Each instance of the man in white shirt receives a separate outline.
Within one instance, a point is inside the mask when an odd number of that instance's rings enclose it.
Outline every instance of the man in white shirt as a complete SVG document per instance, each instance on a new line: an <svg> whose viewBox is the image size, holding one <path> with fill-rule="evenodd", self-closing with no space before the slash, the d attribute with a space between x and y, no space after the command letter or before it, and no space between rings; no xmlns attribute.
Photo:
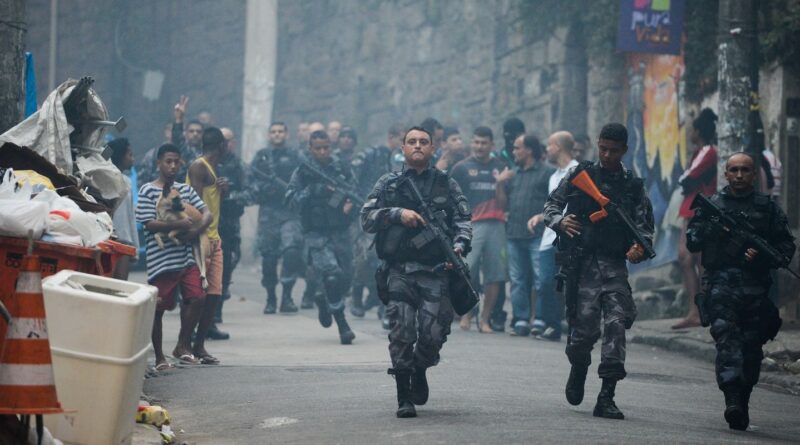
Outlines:
<svg viewBox="0 0 800 445"><path fill-rule="evenodd" d="M541 275L540 288L536 289L537 300L536 305L536 318L544 323L543 331L535 336L540 340L561 341L561 323L564 313L564 303L561 298L556 292L554 279L556 271L554 242L557 234L550 228L545 228L540 247L540 256L539 271ZM558 168L549 178L548 193L552 193L571 168L579 164L573 157L574 139L570 132L560 131L551 135L547 140L546 155L548 161ZM537 225L542 223L544 218L543 214L537 214L528 221L528 229L532 232Z"/></svg>

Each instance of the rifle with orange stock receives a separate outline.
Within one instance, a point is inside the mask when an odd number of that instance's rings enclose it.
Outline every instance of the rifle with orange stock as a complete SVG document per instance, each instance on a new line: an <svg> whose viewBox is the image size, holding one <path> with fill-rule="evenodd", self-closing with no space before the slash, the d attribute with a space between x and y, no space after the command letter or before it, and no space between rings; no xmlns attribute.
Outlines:
<svg viewBox="0 0 800 445"><path fill-rule="evenodd" d="M572 178L570 182L577 188L585 193L601 206L600 210L590 215L590 221L593 223L603 220L611 214L615 215L625 226L637 244L644 248L645 258L650 259L656 256L656 254L649 242L644 238L626 212L618 205L602 194L590 176L587 171L583 170Z"/></svg>

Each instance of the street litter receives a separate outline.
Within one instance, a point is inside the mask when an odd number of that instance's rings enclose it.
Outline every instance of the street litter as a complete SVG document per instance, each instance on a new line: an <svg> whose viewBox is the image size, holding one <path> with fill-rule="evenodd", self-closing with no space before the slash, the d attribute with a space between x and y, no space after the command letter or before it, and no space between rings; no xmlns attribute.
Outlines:
<svg viewBox="0 0 800 445"><path fill-rule="evenodd" d="M168 411L162 407L157 405L153 405L151 406L139 406L136 415L136 422L153 425L157 427L170 423L170 417Z"/></svg>

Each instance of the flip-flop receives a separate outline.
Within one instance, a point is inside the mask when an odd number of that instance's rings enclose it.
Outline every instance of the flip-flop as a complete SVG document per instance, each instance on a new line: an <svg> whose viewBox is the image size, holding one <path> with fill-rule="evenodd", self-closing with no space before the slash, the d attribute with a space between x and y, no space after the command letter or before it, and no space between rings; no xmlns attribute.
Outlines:
<svg viewBox="0 0 800 445"><path fill-rule="evenodd" d="M199 356L200 363L204 365L218 365L220 362L220 360L210 355Z"/></svg>
<svg viewBox="0 0 800 445"><path fill-rule="evenodd" d="M157 364L154 368L155 371L161 372L174 368L174 365L168 362L164 362Z"/></svg>
<svg viewBox="0 0 800 445"><path fill-rule="evenodd" d="M191 354L186 353L179 356L175 355L174 357L179 360L181 364L193 365L197 365L201 363L195 356Z"/></svg>

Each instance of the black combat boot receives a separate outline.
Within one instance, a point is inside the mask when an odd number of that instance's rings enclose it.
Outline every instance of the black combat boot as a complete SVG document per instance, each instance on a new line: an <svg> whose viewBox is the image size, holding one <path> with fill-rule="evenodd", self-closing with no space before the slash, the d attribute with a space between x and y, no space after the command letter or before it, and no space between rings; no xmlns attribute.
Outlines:
<svg viewBox="0 0 800 445"><path fill-rule="evenodd" d="M624 419L623 413L618 409L613 400L616 384L616 380L604 378L602 384L601 390L598 396L596 405L593 414L596 417L600 417L612 419Z"/></svg>
<svg viewBox="0 0 800 445"><path fill-rule="evenodd" d="M410 394L411 390L410 387L411 371L397 370L390 368L388 371L389 374L394 376L396 381L398 406L396 413L397 418L411 418L416 417L416 410L414 405L409 398L411 398Z"/></svg>
<svg viewBox="0 0 800 445"><path fill-rule="evenodd" d="M742 407L744 411L745 415L745 421L748 426L750 419L749 416L749 404L750 398L753 388L752 386L747 385L742 392L741 403L742 401Z"/></svg>
<svg viewBox="0 0 800 445"><path fill-rule="evenodd" d="M724 416L729 425L729 428L743 431L747 429L748 423L746 411L743 406L742 399L742 393L740 389L731 387L724 390L725 403L726 407L724 414Z"/></svg>
<svg viewBox="0 0 800 445"><path fill-rule="evenodd" d="M294 303L291 294L293 286L293 282L291 285L284 284L282 287L282 295L280 307L280 313L291 313L298 312L298 309Z"/></svg>
<svg viewBox="0 0 800 445"><path fill-rule="evenodd" d="M263 311L264 314L275 314L277 310L277 302L276 295L274 286L267 289L267 298L266 305Z"/></svg>
<svg viewBox="0 0 800 445"><path fill-rule="evenodd" d="M334 313L333 316L336 321L339 333L340 339L341 344L346 345L352 344L352 342L355 338L355 335L350 328L345 318L344 312L345 311L341 310Z"/></svg>
<svg viewBox="0 0 800 445"><path fill-rule="evenodd" d="M584 387L588 369L588 367L580 367L572 365L565 391L567 401L572 405L576 406L582 403L584 396Z"/></svg>
<svg viewBox="0 0 800 445"><path fill-rule="evenodd" d="M354 285L352 289L352 302L350 310L351 314L356 317L361 318L365 317L365 312L362 301L363 297L363 286Z"/></svg>
<svg viewBox="0 0 800 445"><path fill-rule="evenodd" d="M221 330L218 328L217 323L212 323L207 332L206 338L213 340L228 340L230 337L229 333Z"/></svg>
<svg viewBox="0 0 800 445"><path fill-rule="evenodd" d="M332 317L329 308L327 300L323 294L317 293L314 298L316 304L318 308L318 318L321 325L325 328L331 327L332 321Z"/></svg>
<svg viewBox="0 0 800 445"><path fill-rule="evenodd" d="M411 382L410 399L414 405L425 405L429 396L429 388L426 376L426 368L422 367L416 367L411 377Z"/></svg>
<svg viewBox="0 0 800 445"><path fill-rule="evenodd" d="M303 309L310 309L314 307L314 300L313 296L310 291L309 293L308 288L307 288L303 295L301 300L301 304L300 308Z"/></svg>

